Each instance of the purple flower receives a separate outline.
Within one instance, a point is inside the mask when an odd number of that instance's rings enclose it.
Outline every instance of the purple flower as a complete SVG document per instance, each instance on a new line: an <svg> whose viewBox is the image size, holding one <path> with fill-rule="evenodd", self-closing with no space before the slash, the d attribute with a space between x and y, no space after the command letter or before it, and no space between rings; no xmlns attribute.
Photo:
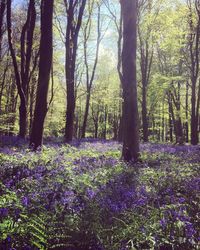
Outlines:
<svg viewBox="0 0 200 250"><path fill-rule="evenodd" d="M165 229L167 225L167 222L165 218L164 218L160 220L160 224L163 229Z"/></svg>
<svg viewBox="0 0 200 250"><path fill-rule="evenodd" d="M185 230L186 236L190 238L194 236L196 234L196 230L194 228L192 223L188 222L186 223L185 224Z"/></svg>
<svg viewBox="0 0 200 250"><path fill-rule="evenodd" d="M0 217L6 217L8 214L8 208L0 208Z"/></svg>
<svg viewBox="0 0 200 250"><path fill-rule="evenodd" d="M96 193L93 189L89 188L87 188L86 192L87 196L89 199L93 199L96 194Z"/></svg>
<svg viewBox="0 0 200 250"><path fill-rule="evenodd" d="M181 199L180 197L178 201L180 202L178 203L184 203L185 202L185 198L181 197Z"/></svg>
<svg viewBox="0 0 200 250"><path fill-rule="evenodd" d="M27 207L29 202L29 198L25 196L22 198L22 204L26 207Z"/></svg>

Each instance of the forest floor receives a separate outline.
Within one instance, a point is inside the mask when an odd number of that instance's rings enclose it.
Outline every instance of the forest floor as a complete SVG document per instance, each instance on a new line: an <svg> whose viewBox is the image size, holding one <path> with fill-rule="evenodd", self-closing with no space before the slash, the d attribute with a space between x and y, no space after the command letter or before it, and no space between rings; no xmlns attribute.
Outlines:
<svg viewBox="0 0 200 250"><path fill-rule="evenodd" d="M32 152L27 148L27 144L14 138L9 140L4 138L0 150L0 249L45 249L86 250L90 249L97 250L152 249L178 249L183 250L200 249L200 146L183 146L165 145L149 143L141 145L141 162L134 164L127 164L120 160L122 146L114 141L86 140L82 141L76 141L71 145L52 142L46 143L42 151L36 153Z"/></svg>

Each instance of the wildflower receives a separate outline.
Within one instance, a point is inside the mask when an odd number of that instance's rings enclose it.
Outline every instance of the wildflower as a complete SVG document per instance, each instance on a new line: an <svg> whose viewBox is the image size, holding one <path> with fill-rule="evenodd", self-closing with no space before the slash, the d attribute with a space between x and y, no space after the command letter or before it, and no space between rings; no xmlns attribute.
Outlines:
<svg viewBox="0 0 200 250"><path fill-rule="evenodd" d="M192 223L188 222L185 224L185 230L186 236L190 238L194 236L196 234L196 230L194 228Z"/></svg>
<svg viewBox="0 0 200 250"><path fill-rule="evenodd" d="M167 222L165 218L164 218L160 220L160 224L163 229L165 229L167 225Z"/></svg>
<svg viewBox="0 0 200 250"><path fill-rule="evenodd" d="M8 214L8 208L0 208L0 217L6 217Z"/></svg>
<svg viewBox="0 0 200 250"><path fill-rule="evenodd" d="M26 208L28 205L29 201L28 197L24 196L22 199L22 203Z"/></svg>
<svg viewBox="0 0 200 250"><path fill-rule="evenodd" d="M89 199L95 198L93 197L97 194L96 193L93 189L89 188L87 188L86 192Z"/></svg>

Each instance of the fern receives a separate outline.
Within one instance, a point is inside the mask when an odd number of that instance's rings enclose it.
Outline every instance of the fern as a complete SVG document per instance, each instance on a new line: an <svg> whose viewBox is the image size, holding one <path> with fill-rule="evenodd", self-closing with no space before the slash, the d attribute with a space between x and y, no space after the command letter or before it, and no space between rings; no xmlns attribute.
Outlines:
<svg viewBox="0 0 200 250"><path fill-rule="evenodd" d="M29 236L30 244L32 246L36 249L44 250L49 249L65 249L69 247L73 247L73 246L70 242L71 235L70 237L69 235L70 229L66 224L65 222L57 222L51 221L51 223L48 223L49 219L47 215L45 214L42 214L38 215L32 215L29 217L26 215L22 215L21 217L23 220L26 228L25 232L28 232ZM53 220L53 218L50 219Z"/></svg>

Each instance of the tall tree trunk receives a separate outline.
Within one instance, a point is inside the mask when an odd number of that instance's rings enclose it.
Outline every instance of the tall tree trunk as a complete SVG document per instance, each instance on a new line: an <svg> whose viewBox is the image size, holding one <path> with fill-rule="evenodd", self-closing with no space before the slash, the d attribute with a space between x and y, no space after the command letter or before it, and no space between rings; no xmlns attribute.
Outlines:
<svg viewBox="0 0 200 250"><path fill-rule="evenodd" d="M47 100L49 84L51 68L52 64L53 42L53 21L52 23L53 15L53 8L54 0L43 0L41 7L41 31L40 50L39 73L38 85L37 90L35 109L31 135L30 140L30 146L35 150L42 145L44 122L48 108L47 104Z"/></svg>
<svg viewBox="0 0 200 250"><path fill-rule="evenodd" d="M24 24L21 35L21 51L20 49L21 55L21 72L19 69L15 52L12 41L12 37L11 6L11 0L7 0L7 23L8 39L9 47L13 63L14 69L17 88L20 99L19 114L19 136L23 138L26 136L27 128L27 111L28 95L29 73L33 41L33 35L35 26L36 16L35 4L35 0L30 0L28 10L26 23Z"/></svg>
<svg viewBox="0 0 200 250"><path fill-rule="evenodd" d="M109 106L105 105L104 114L104 123L103 138L106 139L107 137L107 125L108 111L108 107Z"/></svg>
<svg viewBox="0 0 200 250"><path fill-rule="evenodd" d="M164 108L165 106L163 101L162 108L162 124L161 122L162 126L162 132L161 134L162 142L166 141L165 140L165 121L164 112Z"/></svg>
<svg viewBox="0 0 200 250"><path fill-rule="evenodd" d="M69 143L70 142L71 142L73 138L74 116L76 100L75 99L75 69L77 52L78 44L78 37L82 21L82 19L86 3L86 0L82 0L79 8L78 10L79 2L80 1L75 1L69 0L71 1L64 0L67 16L67 23L66 36L65 47L66 51L65 62L66 86L67 90L67 108L66 113L65 136L65 142ZM77 15L77 19L76 21L76 17Z"/></svg>
<svg viewBox="0 0 200 250"><path fill-rule="evenodd" d="M188 42L189 40L189 50L191 63L190 68L190 77L192 86L191 88L192 92L191 101L191 144L193 145L197 145L199 140L198 135L198 125L199 109L200 87L200 83L198 82L197 84L197 82L199 75L199 61L200 29L200 7L199 2L200 1L196 0L194 2L192 1L188 1L189 13L189 26L190 30L189 37ZM193 18L192 18L195 13L196 17L196 22L194 22ZM196 91L198 87L198 93L197 95Z"/></svg>
<svg viewBox="0 0 200 250"><path fill-rule="evenodd" d="M172 112L172 106L171 101L168 97L168 109L169 119L168 117L169 121L169 136L170 142L173 142L173 127Z"/></svg>
<svg viewBox="0 0 200 250"><path fill-rule="evenodd" d="M123 143L122 158L126 161L130 161L132 160L137 161L139 156L139 142L138 119L137 91L136 80L136 59L137 37L137 7L136 0L121 0L122 13L123 25L123 44L122 57L123 87L123 97L124 101L123 108Z"/></svg>
<svg viewBox="0 0 200 250"><path fill-rule="evenodd" d="M146 85L143 85L142 92L142 118L143 134L143 138L144 142L148 142L148 125L147 110L147 103L146 99L147 95L146 90L146 88L147 90Z"/></svg>
<svg viewBox="0 0 200 250"><path fill-rule="evenodd" d="M95 75L97 65L99 56L99 53L100 43L102 39L101 35L100 14L100 7L98 4L98 8L97 27L97 34L96 49L95 58L92 70L91 76L89 79L89 70L87 54L87 44L89 37L90 33L91 25L89 25L91 15L90 13L89 18L85 28L84 41L84 58L86 69L86 75L87 93L86 102L85 111L82 129L82 138L85 138L86 129L88 117L89 112L90 104L91 91ZM88 31L88 35L87 33Z"/></svg>
<svg viewBox="0 0 200 250"><path fill-rule="evenodd" d="M86 100L85 111L83 120L82 131L82 138L85 138L86 129L88 116L89 112L90 98L90 90L88 94L87 92Z"/></svg>
<svg viewBox="0 0 200 250"><path fill-rule="evenodd" d="M198 143L198 119L196 115L196 82L194 79L192 82L192 88L191 105L191 144L193 145L197 145Z"/></svg>
<svg viewBox="0 0 200 250"><path fill-rule="evenodd" d="M2 55L2 46L3 30L3 22L6 6L6 0L0 0L0 61L1 63Z"/></svg>
<svg viewBox="0 0 200 250"><path fill-rule="evenodd" d="M189 120L188 112L189 108L188 101L189 92L188 94L189 89L189 85L187 81L186 82L186 89L185 104L185 113L186 117L185 128L185 140L187 144L189 141L189 125L188 125L189 123L188 118Z"/></svg>
<svg viewBox="0 0 200 250"><path fill-rule="evenodd" d="M0 115L2 112L2 101L3 93L6 81L6 76L8 69L9 65L7 60L6 68L5 66L3 74L2 79L2 80L0 88Z"/></svg>

